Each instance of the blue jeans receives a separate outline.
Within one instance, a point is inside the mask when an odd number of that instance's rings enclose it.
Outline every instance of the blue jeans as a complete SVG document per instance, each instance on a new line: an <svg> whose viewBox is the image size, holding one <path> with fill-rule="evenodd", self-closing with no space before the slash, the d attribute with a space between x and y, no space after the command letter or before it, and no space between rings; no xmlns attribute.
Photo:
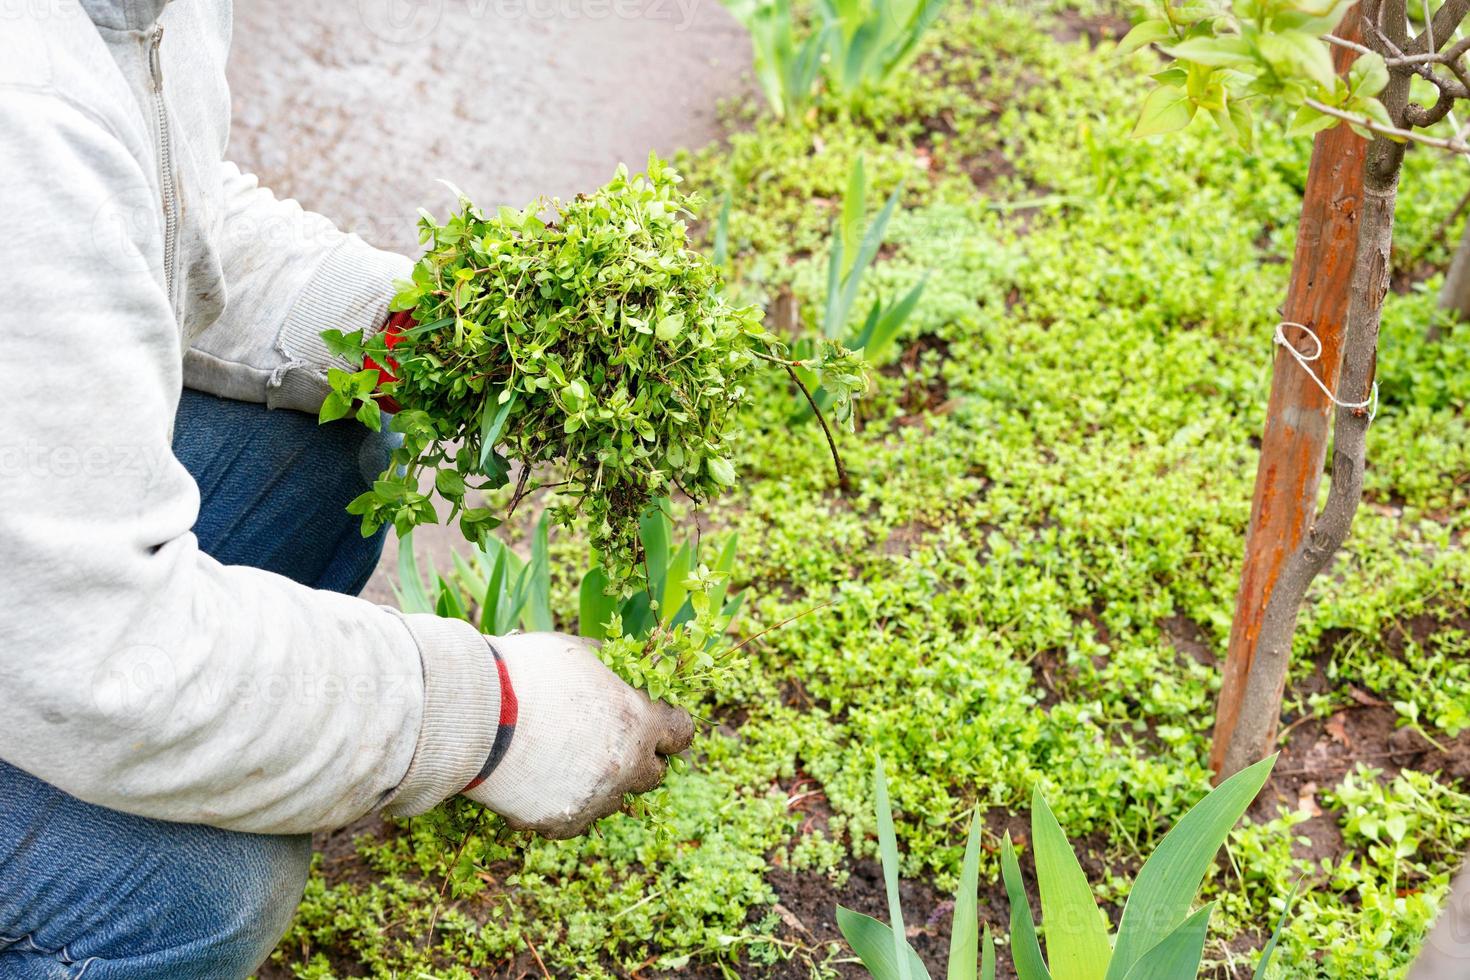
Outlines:
<svg viewBox="0 0 1470 980"><path fill-rule="evenodd" d="M0 980L233 980L247 976L266 958L284 932L302 893L311 856L310 837L256 835L148 819L86 804L0 760ZM320 427L312 416L185 391L178 410L173 450L201 487L201 511L194 530L204 551L225 563L262 567L314 587L356 594L366 585L382 550L382 534L365 540L344 508L387 465L390 442L351 420Z"/></svg>

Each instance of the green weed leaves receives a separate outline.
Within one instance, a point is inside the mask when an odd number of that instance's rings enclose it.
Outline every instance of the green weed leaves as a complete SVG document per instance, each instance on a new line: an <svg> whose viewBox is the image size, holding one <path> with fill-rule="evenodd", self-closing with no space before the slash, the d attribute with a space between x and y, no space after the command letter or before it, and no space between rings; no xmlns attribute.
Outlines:
<svg viewBox="0 0 1470 980"><path fill-rule="evenodd" d="M416 325L400 334L390 351L385 336L327 335L339 351L394 364L396 377L380 389L403 407L389 424L404 442L371 490L352 502L366 533L390 522L401 532L439 519L418 481L427 471L468 538L478 540L505 516L489 506L477 506L470 491L499 489L511 482L513 461L522 465L511 507L529 487L530 468L552 463L559 494L551 519L566 526L581 516L614 584L638 577L638 518L652 500L679 491L701 502L737 481L724 436L732 415L746 400L751 374L778 346L763 326L761 310L727 301L716 266L688 246L687 222L698 202L680 191L681 176L652 156L645 174L633 176L624 167L599 191L563 202L486 213L466 200L442 225L425 212L419 226L427 251L393 300L393 310L412 310ZM333 371L329 415L354 411L369 426L378 422L369 373Z"/></svg>

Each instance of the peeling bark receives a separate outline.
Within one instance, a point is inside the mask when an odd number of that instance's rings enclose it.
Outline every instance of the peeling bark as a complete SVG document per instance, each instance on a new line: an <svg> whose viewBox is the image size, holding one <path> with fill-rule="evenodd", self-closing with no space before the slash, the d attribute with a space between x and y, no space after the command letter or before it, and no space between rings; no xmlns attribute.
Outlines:
<svg viewBox="0 0 1470 980"><path fill-rule="evenodd" d="M1275 590L1283 563L1297 547L1313 517L1331 424L1331 403L1286 350L1277 348L1240 581L1217 707L1211 765L1218 773L1237 718L1254 657L1266 603ZM1305 324L1318 335L1322 347L1317 369L1327 387L1335 389L1349 304L1368 142L1343 125L1316 135L1300 217L1290 284L1282 311L1283 320ZM1347 12L1337 34L1356 42L1363 36L1357 7ZM1338 46L1334 53L1338 73L1345 73L1357 53ZM1289 331L1286 338L1306 353L1311 343L1300 331Z"/></svg>
<svg viewBox="0 0 1470 980"><path fill-rule="evenodd" d="M1299 544L1284 562L1265 607L1235 726L1226 742L1217 776L1223 779L1269 754L1275 737L1299 609L1313 580L1327 567L1347 535L1361 499L1369 417L1366 409L1335 409L1332 478L1327 502ZM1336 391L1342 401L1357 402L1369 398L1376 368L1377 341L1383 301L1388 288L1394 205L1405 147L1381 137L1370 144L1364 168L1364 191L1341 367ZM1382 99L1396 119L1406 103L1409 81L1406 75L1394 75Z"/></svg>

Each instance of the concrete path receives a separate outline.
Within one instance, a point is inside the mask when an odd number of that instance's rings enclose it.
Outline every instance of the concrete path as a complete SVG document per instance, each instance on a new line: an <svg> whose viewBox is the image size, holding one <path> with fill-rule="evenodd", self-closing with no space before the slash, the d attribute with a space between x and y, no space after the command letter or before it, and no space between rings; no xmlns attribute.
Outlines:
<svg viewBox="0 0 1470 980"><path fill-rule="evenodd" d="M346 0L328 5L246 0L235 6L235 37L229 72L233 95L232 158L281 195L290 196L380 246L416 253L415 209L423 205L440 216L455 202L437 179L450 180L482 205L523 205L538 195L569 196L604 183L619 162L641 165L649 151L701 146L716 136L716 103L747 90L750 58L748 37L717 0ZM446 566L449 547L465 545L456 529L423 529L419 545ZM384 570L392 567L392 546L367 595L378 601L391 601Z"/></svg>

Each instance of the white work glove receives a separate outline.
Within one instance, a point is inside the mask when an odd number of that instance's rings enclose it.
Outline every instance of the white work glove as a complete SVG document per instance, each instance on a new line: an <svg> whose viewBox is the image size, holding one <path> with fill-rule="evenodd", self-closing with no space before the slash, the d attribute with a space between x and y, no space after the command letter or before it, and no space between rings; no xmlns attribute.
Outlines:
<svg viewBox="0 0 1470 980"><path fill-rule="evenodd" d="M502 704L500 733L485 770L489 773L466 788L463 794L504 817L511 828L535 831L552 839L579 836L596 820L620 810L625 793L643 793L659 785L667 768L667 758L688 748L694 729L688 714L627 685L598 659L593 642L561 633L531 633L489 638L501 668Z"/></svg>

